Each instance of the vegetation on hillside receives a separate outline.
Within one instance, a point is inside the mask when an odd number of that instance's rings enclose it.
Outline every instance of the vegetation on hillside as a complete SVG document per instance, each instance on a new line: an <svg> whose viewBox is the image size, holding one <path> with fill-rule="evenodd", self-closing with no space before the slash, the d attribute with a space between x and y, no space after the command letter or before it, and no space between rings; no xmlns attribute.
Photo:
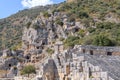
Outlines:
<svg viewBox="0 0 120 80"><path fill-rule="evenodd" d="M87 28L84 30L80 30L76 33L79 35L77 39L76 38L77 37L72 38L73 37L68 37L68 39L64 41L65 45L72 46L76 44L92 45L105 46L111 46L115 45L119 46L120 44L120 23L118 22L111 21L106 21L105 17L110 15L108 14L110 14L119 21L120 17L120 1L118 0L78 0L77 2L69 3L64 3L52 5L36 7L35 8L27 9L20 11L17 13L7 18L3 19L0 20L0 50L2 50L8 48L15 49L15 46L21 44L22 34L23 29L27 24L27 28L29 28L31 23L30 22L34 19L42 12L44 17L47 17L52 16L46 11L51 10L54 15L54 12L58 12L62 13L67 14L68 18L68 22L72 22L79 21ZM63 23L61 19L60 18L56 20L55 23L61 26L63 26ZM36 25L32 26L36 29L39 27ZM103 40L105 39L105 42L102 43L101 44L101 40ZM89 33L89 35L86 35L86 33ZM100 42L96 43L96 41L100 41ZM71 42L69 41L73 40L73 42ZM107 44L103 44L107 42ZM27 19L28 17L29 19L29 20ZM25 23L28 22L28 24ZM94 27L91 26L96 26ZM100 36L102 35L103 37ZM75 40L73 39L75 38ZM105 38L104 37L105 35Z"/></svg>
<svg viewBox="0 0 120 80"><path fill-rule="evenodd" d="M31 24L31 21L35 19L39 14L48 10L49 9L53 9L60 5L58 5L54 4L56 5L41 6L29 9L22 10L17 13L12 15L9 17L4 19L0 19L0 50L7 49L5 48L17 49L18 47L19 44L20 46L22 39L22 35L23 29L26 25L27 28L29 28ZM36 25L32 26L36 29L38 28L38 25Z"/></svg>
<svg viewBox="0 0 120 80"><path fill-rule="evenodd" d="M109 1L107 0L78 0L78 2L69 3L65 3L60 6L57 10L57 11L62 12L66 12L66 15L67 13L69 17L68 18L69 20L73 18L74 15L75 20L74 20L71 22L78 21L79 21L83 23L86 28L85 30L80 29L77 33L79 36L79 38L73 37L69 37L64 41L65 45L70 46L74 46L76 44L88 45L105 46L119 46L120 44L120 25L119 21L120 15L120 9L119 11L120 5L120 1L118 0ZM106 21L105 19L107 14L113 14L109 16L118 16L113 18L119 19L118 20L118 22L110 21ZM86 35L86 32L90 34L88 35ZM95 19L98 19L98 21L95 21ZM93 26L95 27L92 27Z"/></svg>

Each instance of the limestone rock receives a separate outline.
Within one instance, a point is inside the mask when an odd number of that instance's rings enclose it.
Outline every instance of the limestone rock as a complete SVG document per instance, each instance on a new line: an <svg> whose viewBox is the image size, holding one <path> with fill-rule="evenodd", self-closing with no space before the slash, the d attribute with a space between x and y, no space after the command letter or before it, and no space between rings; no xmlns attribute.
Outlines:
<svg viewBox="0 0 120 80"><path fill-rule="evenodd" d="M44 79L47 80L56 80L56 75L58 79L58 74L56 65L54 61L55 60L49 59L47 64L44 65L43 71Z"/></svg>
<svg viewBox="0 0 120 80"><path fill-rule="evenodd" d="M7 77L12 78L17 75L18 69L17 71L17 67L12 67L7 75Z"/></svg>

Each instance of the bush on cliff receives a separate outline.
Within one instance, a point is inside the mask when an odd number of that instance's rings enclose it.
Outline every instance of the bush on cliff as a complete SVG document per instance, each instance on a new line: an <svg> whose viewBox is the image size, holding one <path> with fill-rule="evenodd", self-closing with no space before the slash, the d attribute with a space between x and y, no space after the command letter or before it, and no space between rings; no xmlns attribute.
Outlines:
<svg viewBox="0 0 120 80"><path fill-rule="evenodd" d="M28 74L28 76L29 78L29 74L33 73L36 73L36 70L34 66L32 65L28 65L24 67L21 71L21 75L23 75Z"/></svg>
<svg viewBox="0 0 120 80"><path fill-rule="evenodd" d="M69 36L64 42L64 44L66 48L69 47L73 47L75 45L79 44L79 37L73 36Z"/></svg>
<svg viewBox="0 0 120 80"><path fill-rule="evenodd" d="M93 45L100 46L113 46L113 44L111 40L107 37L103 35L99 35L95 37L93 41Z"/></svg>

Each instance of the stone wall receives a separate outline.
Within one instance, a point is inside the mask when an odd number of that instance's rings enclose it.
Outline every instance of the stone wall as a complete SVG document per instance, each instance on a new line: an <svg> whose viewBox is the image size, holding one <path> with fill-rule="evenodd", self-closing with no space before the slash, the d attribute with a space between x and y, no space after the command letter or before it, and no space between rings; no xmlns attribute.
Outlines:
<svg viewBox="0 0 120 80"><path fill-rule="evenodd" d="M100 46L102 47L98 46L91 46L87 45L89 46L77 45L73 48L76 49L80 49L78 50L82 53L94 55L120 55L120 47L108 47L106 46L107 47Z"/></svg>

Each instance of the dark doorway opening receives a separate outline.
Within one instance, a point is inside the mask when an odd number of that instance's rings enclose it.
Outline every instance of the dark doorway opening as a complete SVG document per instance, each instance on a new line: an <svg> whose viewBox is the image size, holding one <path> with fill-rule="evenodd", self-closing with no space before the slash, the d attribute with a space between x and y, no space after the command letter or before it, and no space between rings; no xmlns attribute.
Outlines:
<svg viewBox="0 0 120 80"><path fill-rule="evenodd" d="M28 56L26 56L26 59L30 59L30 57Z"/></svg>
<svg viewBox="0 0 120 80"><path fill-rule="evenodd" d="M45 42L43 42L42 45L45 45Z"/></svg>
<svg viewBox="0 0 120 80"><path fill-rule="evenodd" d="M79 28L75 28L75 32L78 32L79 30Z"/></svg>
<svg viewBox="0 0 120 80"><path fill-rule="evenodd" d="M40 47L35 47L38 49L40 49Z"/></svg>
<svg viewBox="0 0 120 80"><path fill-rule="evenodd" d="M58 35L55 35L55 38L58 38Z"/></svg>
<svg viewBox="0 0 120 80"><path fill-rule="evenodd" d="M11 67L11 64L9 64L9 67Z"/></svg>
<svg viewBox="0 0 120 80"><path fill-rule="evenodd" d="M107 55L110 56L112 55L112 52L107 52Z"/></svg>
<svg viewBox="0 0 120 80"><path fill-rule="evenodd" d="M90 55L93 55L93 51L91 49L90 51Z"/></svg>
<svg viewBox="0 0 120 80"><path fill-rule="evenodd" d="M83 53L85 53L85 49L83 49Z"/></svg>

